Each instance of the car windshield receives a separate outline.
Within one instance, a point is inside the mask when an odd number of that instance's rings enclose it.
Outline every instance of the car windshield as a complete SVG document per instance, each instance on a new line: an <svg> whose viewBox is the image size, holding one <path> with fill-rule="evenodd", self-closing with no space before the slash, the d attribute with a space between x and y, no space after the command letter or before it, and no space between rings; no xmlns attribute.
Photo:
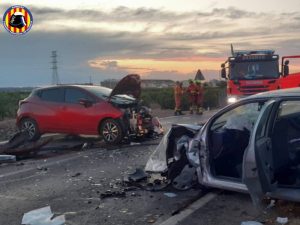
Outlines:
<svg viewBox="0 0 300 225"><path fill-rule="evenodd" d="M107 100L110 95L112 91L112 89L104 87L94 86L87 86L83 88L85 89L92 93L98 97L102 99ZM115 99L121 99L133 101L136 99L127 95L115 95L110 98Z"/></svg>
<svg viewBox="0 0 300 225"><path fill-rule="evenodd" d="M112 89L104 87L94 86L87 86L83 87L83 88L92 93L98 97L105 100L106 99L107 99L110 94L112 90Z"/></svg>
<svg viewBox="0 0 300 225"><path fill-rule="evenodd" d="M279 77L279 74L278 65L277 61L261 61L259 62L239 62L231 63L230 68L230 79L233 80L248 80L267 79L274 79Z"/></svg>

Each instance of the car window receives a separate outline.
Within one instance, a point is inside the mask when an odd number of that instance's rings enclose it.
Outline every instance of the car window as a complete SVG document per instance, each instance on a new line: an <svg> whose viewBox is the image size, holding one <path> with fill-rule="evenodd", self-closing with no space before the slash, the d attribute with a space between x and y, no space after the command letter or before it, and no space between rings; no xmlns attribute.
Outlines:
<svg viewBox="0 0 300 225"><path fill-rule="evenodd" d="M253 103L249 103L242 105L239 106L226 112L216 119L212 125L211 128L212 131L217 130L221 128L233 129L242 130L246 129L250 131L252 131L253 127L257 120L260 113L262 107L264 103L262 102L257 102Z"/></svg>
<svg viewBox="0 0 300 225"><path fill-rule="evenodd" d="M86 99L92 101L93 101L92 97L91 97L83 91L80 90L76 88L66 88L65 93L65 102L68 103L79 103L79 100L82 99Z"/></svg>
<svg viewBox="0 0 300 225"><path fill-rule="evenodd" d="M278 117L283 117L295 114L300 114L300 101L285 101L280 104Z"/></svg>
<svg viewBox="0 0 300 225"><path fill-rule="evenodd" d="M293 141L297 140L298 145L300 150L299 139L300 141L300 101L294 101L290 100L292 101L285 101L281 102L277 116L276 122L274 126L274 130L276 126L280 126L280 125L286 129L285 131L285 135L288 135L289 139Z"/></svg>
<svg viewBox="0 0 300 225"><path fill-rule="evenodd" d="M40 98L44 101L57 102L64 102L64 93L62 88L50 88L52 89L47 89L40 91L40 95L39 93Z"/></svg>

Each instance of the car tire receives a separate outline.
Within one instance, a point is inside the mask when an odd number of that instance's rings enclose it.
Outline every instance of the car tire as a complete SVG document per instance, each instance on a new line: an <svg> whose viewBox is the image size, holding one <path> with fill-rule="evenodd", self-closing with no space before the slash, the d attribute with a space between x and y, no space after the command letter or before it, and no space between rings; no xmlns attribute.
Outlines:
<svg viewBox="0 0 300 225"><path fill-rule="evenodd" d="M117 120L111 119L106 119L101 123L99 132L101 137L102 137L107 144L117 144L121 142L123 138L123 130L121 125Z"/></svg>
<svg viewBox="0 0 300 225"><path fill-rule="evenodd" d="M35 120L28 118L24 119L22 119L19 126L20 130L26 130L28 133L29 141L34 141L39 139L41 135L37 124Z"/></svg>

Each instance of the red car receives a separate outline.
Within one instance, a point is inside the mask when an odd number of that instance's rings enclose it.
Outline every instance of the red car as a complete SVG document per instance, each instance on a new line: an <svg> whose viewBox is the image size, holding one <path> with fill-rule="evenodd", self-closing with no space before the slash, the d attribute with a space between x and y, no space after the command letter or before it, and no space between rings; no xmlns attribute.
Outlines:
<svg viewBox="0 0 300 225"><path fill-rule="evenodd" d="M119 82L114 90L99 86L77 85L62 85L36 89L25 99L19 102L19 109L17 113L17 126L22 130L26 129L31 140L35 140L39 138L41 134L48 133L57 133L95 135L100 134L107 143L116 144L123 140L124 137L136 136L151 135L155 132L155 128L153 124L154 119L150 114L150 110L146 107L140 106L139 101L141 90L139 75L128 75Z"/></svg>

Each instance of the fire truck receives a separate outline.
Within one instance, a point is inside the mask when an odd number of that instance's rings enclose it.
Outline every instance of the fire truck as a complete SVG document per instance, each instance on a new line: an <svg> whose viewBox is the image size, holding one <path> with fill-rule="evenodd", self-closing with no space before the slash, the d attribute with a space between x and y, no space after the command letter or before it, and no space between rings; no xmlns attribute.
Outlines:
<svg viewBox="0 0 300 225"><path fill-rule="evenodd" d="M279 66L279 55L275 54L275 50L244 50L234 51L231 44L231 50L232 54L221 66L221 77L227 80L227 99L228 103L234 103L239 99L257 93L279 89L291 88L296 87L300 87L300 72L294 73L289 73L289 59L300 59L300 55L286 56L282 57L281 66Z"/></svg>

